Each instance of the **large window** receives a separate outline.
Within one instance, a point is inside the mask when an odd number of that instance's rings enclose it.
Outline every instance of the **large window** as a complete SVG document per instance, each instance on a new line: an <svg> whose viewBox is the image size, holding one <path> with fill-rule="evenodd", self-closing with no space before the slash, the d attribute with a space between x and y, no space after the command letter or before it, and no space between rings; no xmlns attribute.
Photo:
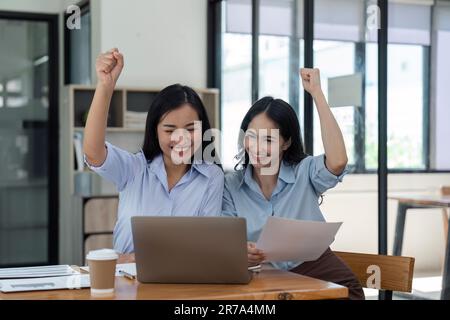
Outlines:
<svg viewBox="0 0 450 320"><path fill-rule="evenodd" d="M314 64L321 69L322 87L327 97L328 95L328 79L332 79L341 76L354 74L355 70L355 43L349 42L344 42L321 40L314 41ZM340 106L332 109L333 113L339 124L345 140L350 165L355 165L355 120L356 106ZM314 154L320 154L324 153L319 118L316 109L314 109ZM336 63L336 57L340 57L339 63Z"/></svg>
<svg viewBox="0 0 450 320"><path fill-rule="evenodd" d="M375 157L375 166L377 162L377 136L370 137L375 145L367 149L365 141L369 136L365 130L368 116L367 107L374 107L375 112L378 107L377 99L378 95L377 86L377 32L366 27L367 14L366 9L370 3L364 1L342 0L315 0L314 5L314 26L313 65L321 70L321 80L323 89L333 113L342 131L347 150L350 169L354 172L366 172L365 154L372 153ZM313 145L313 152L316 155L324 152L318 114L314 106ZM372 61L368 61L368 45L373 45L374 51L370 52ZM375 67L374 72L367 70L368 65ZM372 94L370 100L366 98L366 94ZM376 128L377 124L375 117L373 126ZM375 79L368 78L375 75Z"/></svg>
<svg viewBox="0 0 450 320"><path fill-rule="evenodd" d="M428 78L425 76L428 72L429 67L427 63L428 51L428 46L405 44L388 44L388 167L402 169L425 169L426 165L428 152L424 143L427 138L428 133L426 124L424 122L424 113L428 112Z"/></svg>
<svg viewBox="0 0 450 320"><path fill-rule="evenodd" d="M430 85L429 78L430 67L429 52L431 41L430 35L431 25L431 1L422 1L399 3L395 1L389 1L388 43L388 167L392 169L429 169L428 153L429 125L428 119L429 111L429 89Z"/></svg>
<svg viewBox="0 0 450 320"><path fill-rule="evenodd" d="M317 0L315 10L314 65L322 70L324 94L331 92L355 90L355 94L347 94L345 99L340 95L328 96L330 106L343 132L349 158L349 164L354 172L364 172L376 169L378 153L377 142L378 137L377 64L378 60L376 34L365 29L365 7L363 1L333 0ZM429 32L430 24L430 5L390 4L388 59L388 168L397 170L408 169L427 169L427 154L428 126L424 117L428 110L429 37L423 32ZM323 153L318 114L314 115L314 154ZM357 84L357 87L345 87L348 83Z"/></svg>
<svg viewBox="0 0 450 320"><path fill-rule="evenodd" d="M231 169L234 165L234 157L238 154L237 146L240 124L245 114L251 106L252 101L251 97L252 83L252 57L251 14L251 0L244 0L240 1L231 1L224 9L225 32L222 37L222 69L221 107L222 146L221 155L224 168Z"/></svg>
<svg viewBox="0 0 450 320"><path fill-rule="evenodd" d="M259 41L259 97L263 97L269 95L288 101L289 99L289 38L285 36L260 36Z"/></svg>
<svg viewBox="0 0 450 320"><path fill-rule="evenodd" d="M222 121L221 126L223 131L222 138L222 157L224 167L229 168L233 167L233 159L237 153L237 145L240 123L251 104L251 36L248 34L228 33L223 36L223 45L224 49L222 57L223 61L222 68L222 108L221 117Z"/></svg>
<svg viewBox="0 0 450 320"><path fill-rule="evenodd" d="M388 103L387 146L388 168L392 171L417 171L448 170L450 166L450 154L444 146L446 140L442 135L449 130L443 120L449 113L448 92L443 85L448 79L448 60L443 57L448 53L450 10L449 2L437 1L432 11L432 1L389 1L389 30L387 66L388 74ZM240 122L254 99L269 95L286 100L298 111L303 135L304 123L303 90L298 81L293 81L305 58L303 26L304 22L304 0L225 0L223 4L222 55L222 153L225 169L233 168L233 156L237 154L236 142ZM377 27L369 28L368 23L373 12L367 9L377 2L373 0L315 0L313 20L313 65L321 70L323 88L333 112L342 130L346 144L350 169L356 173L374 172L378 165L378 61ZM312 144L313 154L324 153L318 115L313 107ZM252 28L252 15L258 13L258 34ZM252 33L258 35L257 50L252 50ZM252 59L258 59L258 71L252 73ZM252 4L259 4L259 10L252 10ZM254 95L255 82L258 95Z"/></svg>

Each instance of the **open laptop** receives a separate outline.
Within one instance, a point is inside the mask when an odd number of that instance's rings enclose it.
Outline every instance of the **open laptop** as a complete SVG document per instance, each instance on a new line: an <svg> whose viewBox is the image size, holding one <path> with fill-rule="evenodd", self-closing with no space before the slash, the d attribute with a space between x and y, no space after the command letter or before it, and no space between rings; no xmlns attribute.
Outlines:
<svg viewBox="0 0 450 320"><path fill-rule="evenodd" d="M136 216L131 218L137 274L138 281L144 283L204 283L245 284L251 281L252 272L248 271L247 253L246 222L245 218L221 217L162 217Z"/></svg>

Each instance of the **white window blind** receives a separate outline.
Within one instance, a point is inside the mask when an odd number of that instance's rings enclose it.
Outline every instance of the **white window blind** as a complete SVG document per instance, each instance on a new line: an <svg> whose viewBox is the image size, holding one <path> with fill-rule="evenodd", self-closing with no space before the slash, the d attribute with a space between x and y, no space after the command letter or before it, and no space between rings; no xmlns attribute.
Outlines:
<svg viewBox="0 0 450 320"><path fill-rule="evenodd" d="M260 0L260 35L289 36L292 34L292 20L293 0ZM250 34L252 21L251 22L252 0L226 0L226 21L225 25L227 33L243 33ZM298 34L303 35L303 0L299 0L297 13L298 19Z"/></svg>
<svg viewBox="0 0 450 320"><path fill-rule="evenodd" d="M450 81L450 62L449 58L450 46L450 1L441 1L434 7L434 26L433 31L434 37L432 63L432 80L434 84L432 87L432 94L434 103L432 103L431 126L431 149L432 159L431 164L434 169L441 170L450 170L450 149L448 139L450 136L450 128L449 124L450 116L450 92L448 88Z"/></svg>
<svg viewBox="0 0 450 320"><path fill-rule="evenodd" d="M431 13L431 6L432 2L428 1L414 1L410 2L404 1L399 2L394 1L390 1L388 10L388 42L392 43L409 44L430 45Z"/></svg>

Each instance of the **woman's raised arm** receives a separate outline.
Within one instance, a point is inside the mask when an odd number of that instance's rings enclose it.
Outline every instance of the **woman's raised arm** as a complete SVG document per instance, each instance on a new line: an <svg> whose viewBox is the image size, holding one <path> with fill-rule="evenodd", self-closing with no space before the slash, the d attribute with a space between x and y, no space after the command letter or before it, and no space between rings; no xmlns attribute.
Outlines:
<svg viewBox="0 0 450 320"><path fill-rule="evenodd" d="M105 137L109 107L116 82L120 74L124 64L123 55L115 48L107 52L99 55L96 61L96 70L98 81L94 96L88 115L84 132L83 150L90 165L97 166L102 165L106 158Z"/></svg>
<svg viewBox="0 0 450 320"><path fill-rule="evenodd" d="M345 145L342 133L334 116L328 104L321 88L320 79L320 73L319 69L314 69L302 68L300 72L302 83L306 91L310 93L316 105L319 116L321 129L322 139L324 147L326 159L326 165L329 171L336 175L340 175L345 168L348 161Z"/></svg>

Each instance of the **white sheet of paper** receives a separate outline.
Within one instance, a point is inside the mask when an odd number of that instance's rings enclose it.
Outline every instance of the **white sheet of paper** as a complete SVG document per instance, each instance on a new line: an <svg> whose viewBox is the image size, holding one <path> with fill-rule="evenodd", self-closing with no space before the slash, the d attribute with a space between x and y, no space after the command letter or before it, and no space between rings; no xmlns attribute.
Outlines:
<svg viewBox="0 0 450 320"><path fill-rule="evenodd" d="M335 223L289 219L276 217L269 217L259 238L256 245L257 248L263 250L267 257L267 260L272 262L283 261L313 261L319 258L332 243L338 230L342 224L342 222Z"/></svg>
<svg viewBox="0 0 450 320"><path fill-rule="evenodd" d="M117 264L116 267L116 276L124 276L123 274L118 271L120 270L124 271L127 273L131 275L136 276L137 272L136 271L136 264L134 263L127 263L123 264ZM89 272L89 268L88 266L84 266L80 268L87 272Z"/></svg>
<svg viewBox="0 0 450 320"><path fill-rule="evenodd" d="M0 269L0 279L12 279L27 278L50 277L63 276L76 275L80 273L73 269L68 265L50 265L48 266L27 267L11 268L4 268Z"/></svg>

